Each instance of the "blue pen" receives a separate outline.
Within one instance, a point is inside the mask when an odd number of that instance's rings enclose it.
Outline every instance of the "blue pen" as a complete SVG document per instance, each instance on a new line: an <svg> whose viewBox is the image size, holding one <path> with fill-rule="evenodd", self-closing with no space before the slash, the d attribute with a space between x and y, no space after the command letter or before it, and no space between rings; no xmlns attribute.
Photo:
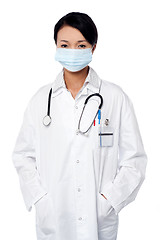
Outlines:
<svg viewBox="0 0 160 240"><path fill-rule="evenodd" d="M98 113L98 118L99 120L98 124L100 124L101 114L101 110L99 108ZM102 146L101 141L101 129L100 132L100 146Z"/></svg>

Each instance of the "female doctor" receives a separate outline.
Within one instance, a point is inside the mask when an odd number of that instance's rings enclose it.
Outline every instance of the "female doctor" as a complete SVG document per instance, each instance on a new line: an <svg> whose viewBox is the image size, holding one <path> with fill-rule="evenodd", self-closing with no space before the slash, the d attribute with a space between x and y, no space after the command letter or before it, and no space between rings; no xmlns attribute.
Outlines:
<svg viewBox="0 0 160 240"><path fill-rule="evenodd" d="M145 173L147 162L147 158L142 141L132 102L120 86L100 78L94 69L88 65L91 61L97 42L97 29L91 18L86 14L78 12L71 12L60 19L56 24L54 30L54 38L56 46L55 60L59 61L63 67L53 82L39 88L29 102L24 113L23 121L12 155L13 162L18 174L22 193L27 210L31 211L33 204L35 208L37 240L117 240L119 213L124 207L134 200L145 178Z"/></svg>

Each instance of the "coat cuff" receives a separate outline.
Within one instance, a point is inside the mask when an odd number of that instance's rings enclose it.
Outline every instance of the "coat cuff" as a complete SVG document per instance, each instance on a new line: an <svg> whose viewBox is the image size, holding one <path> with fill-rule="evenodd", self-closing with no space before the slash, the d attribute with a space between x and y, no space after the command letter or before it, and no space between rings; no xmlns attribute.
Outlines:
<svg viewBox="0 0 160 240"><path fill-rule="evenodd" d="M107 199L110 203L114 209L115 210L115 214L118 215L118 214L122 208L126 206L127 205L125 200L122 194L120 192L122 191L117 192L114 186L114 183L111 181L104 185L105 186L101 189L101 193L104 194Z"/></svg>
<svg viewBox="0 0 160 240"><path fill-rule="evenodd" d="M49 192L46 192L48 191L42 190L42 192L34 198L32 202L28 202L28 204L26 201L26 207L29 212L32 210L32 206L40 199Z"/></svg>

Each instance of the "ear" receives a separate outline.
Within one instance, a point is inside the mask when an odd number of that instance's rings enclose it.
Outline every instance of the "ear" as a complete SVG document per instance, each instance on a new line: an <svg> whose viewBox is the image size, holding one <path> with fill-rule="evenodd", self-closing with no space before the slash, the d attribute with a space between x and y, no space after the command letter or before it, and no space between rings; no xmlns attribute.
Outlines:
<svg viewBox="0 0 160 240"><path fill-rule="evenodd" d="M92 55L93 53L96 48L96 44L95 44L92 49Z"/></svg>

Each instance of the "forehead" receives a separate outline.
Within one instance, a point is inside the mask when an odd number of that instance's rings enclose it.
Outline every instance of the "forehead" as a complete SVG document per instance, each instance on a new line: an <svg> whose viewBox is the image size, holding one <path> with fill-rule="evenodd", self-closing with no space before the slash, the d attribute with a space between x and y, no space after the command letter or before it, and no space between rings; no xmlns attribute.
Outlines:
<svg viewBox="0 0 160 240"><path fill-rule="evenodd" d="M71 42L81 40L86 40L82 34L79 30L70 26L65 26L63 27L58 31L57 36L57 41L65 40L69 41L73 41Z"/></svg>

